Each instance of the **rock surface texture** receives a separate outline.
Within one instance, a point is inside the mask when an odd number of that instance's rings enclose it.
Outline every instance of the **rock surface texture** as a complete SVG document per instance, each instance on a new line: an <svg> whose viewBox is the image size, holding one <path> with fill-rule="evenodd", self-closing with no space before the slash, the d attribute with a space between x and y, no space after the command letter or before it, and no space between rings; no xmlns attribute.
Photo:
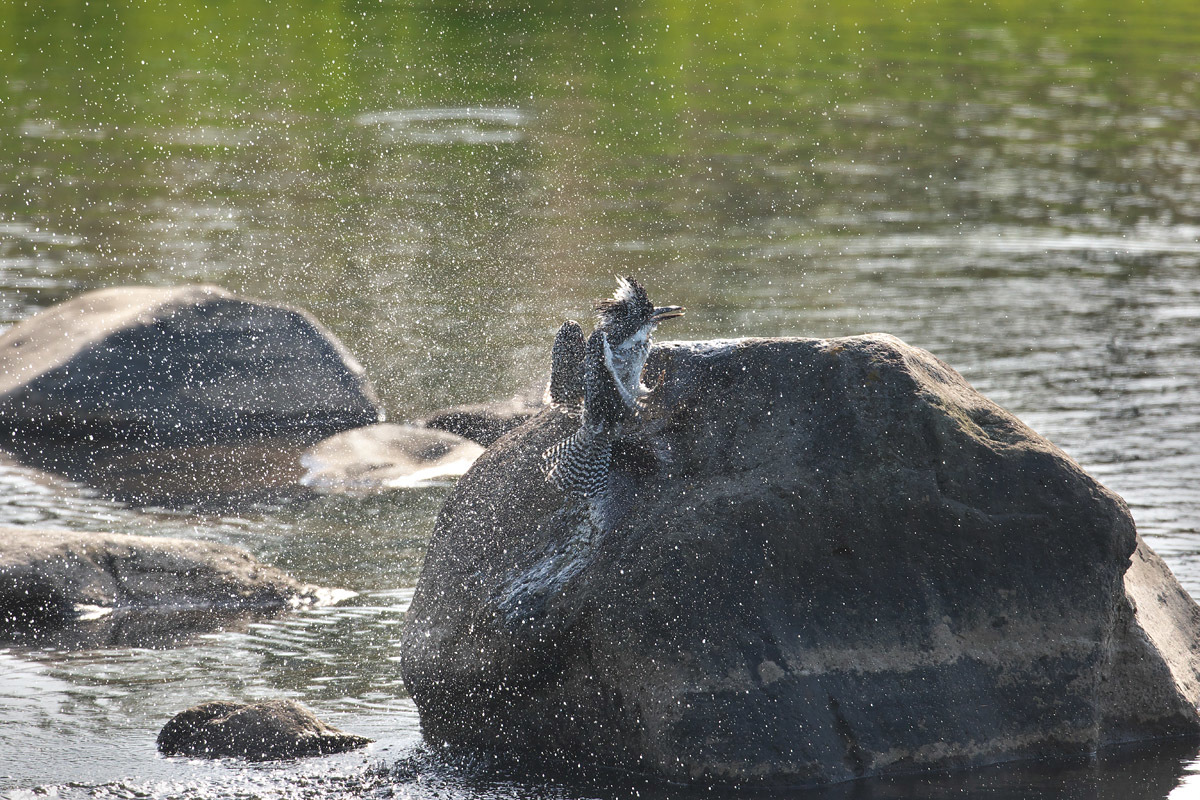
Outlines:
<svg viewBox="0 0 1200 800"><path fill-rule="evenodd" d="M612 480L621 513L606 531L583 536L563 498L538 473L540 454L572 430L567 417L549 409L494 444L462 479L440 513L402 640L404 680L418 706L426 736L435 742L508 753L522 760L631 770L683 782L803 786L913 770L972 766L1020 758L1084 754L1110 743L1200 733L1200 612L1163 564L1138 538L1126 505L1057 448L979 394L945 363L888 335L836 339L767 339L667 344L654 349L646 374L666 374L645 416L642 436L614 454Z"/></svg>
<svg viewBox="0 0 1200 800"><path fill-rule="evenodd" d="M275 304L241 298L213 286L123 287L90 292L52 307L12 327L0 337L0 440L28 463L88 481L120 497L151 502L174 491L218 494L293 484L300 475L297 450L339 431L381 421L381 409L361 367L329 331L305 312Z"/></svg>
<svg viewBox="0 0 1200 800"><path fill-rule="evenodd" d="M178 714L165 725L157 738L158 749L165 755L182 755L214 758L237 757L253 760L281 759L331 754L359 748L371 743L370 739L346 733L323 722L297 703L289 700L275 700L252 704L213 702L200 704Z"/></svg>
<svg viewBox="0 0 1200 800"><path fill-rule="evenodd" d="M5 634L65 624L87 617L115 612L157 609L169 611L198 610L269 609L320 602L326 591L299 582L278 569L259 562L244 550L229 545L171 538L0 526L0 628Z"/></svg>
<svg viewBox="0 0 1200 800"><path fill-rule="evenodd" d="M380 421L379 406L360 366L338 341L308 313L271 303L240 298L214 286L124 287L93 291L50 308L14 326L0 337L0 422L28 434L126 440L185 445L291 434L314 441L339 430Z"/></svg>

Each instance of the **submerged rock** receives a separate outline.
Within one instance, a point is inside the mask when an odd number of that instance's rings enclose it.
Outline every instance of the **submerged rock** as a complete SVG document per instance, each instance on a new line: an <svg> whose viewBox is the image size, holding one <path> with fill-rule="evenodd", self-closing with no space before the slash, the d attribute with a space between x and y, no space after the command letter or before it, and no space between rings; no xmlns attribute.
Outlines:
<svg viewBox="0 0 1200 800"><path fill-rule="evenodd" d="M523 762L595 765L687 782L801 786L928 769L971 766L1021 758L1089 754L1104 745L1154 737L1200 734L1200 613L1160 560L1137 537L1126 505L1058 449L976 391L943 362L890 336L875 335L834 340L768 339L666 345L656 348L646 369L665 378L644 423L644 440L615 451L610 477L619 514L606 532L587 531L539 472L540 454L572 430L567 416L548 409L488 450L462 479L439 515L402 641L403 675L431 742L511 754Z"/></svg>
<svg viewBox="0 0 1200 800"><path fill-rule="evenodd" d="M202 492L224 490L226 478L239 474L250 490L288 485L299 477L298 450L338 431L381 421L383 412L359 364L327 329L306 312L267 302L240 298L214 286L122 287L90 292L45 310L0 335L0 443L35 466L64 473L137 500L140 492L152 496L156 479L187 484Z"/></svg>
<svg viewBox="0 0 1200 800"><path fill-rule="evenodd" d="M415 423L419 425L448 432L471 440L484 447L488 447L506 433L516 428L530 418L542 408L542 404L530 398L515 397L506 401L462 405L441 409Z"/></svg>
<svg viewBox="0 0 1200 800"><path fill-rule="evenodd" d="M0 630L6 640L20 634L64 626L77 621L122 612L275 609L333 600L336 593L298 582L279 569L260 563L244 550L229 545L171 538L4 526L0 528Z"/></svg>
<svg viewBox="0 0 1200 800"><path fill-rule="evenodd" d="M323 722L302 706L292 700L273 700L254 704L210 702L197 705L178 714L165 725L157 737L157 747L164 755L182 755L214 758L237 757L253 760L281 759L331 754L361 748L370 743L371 739L346 733Z"/></svg>
<svg viewBox="0 0 1200 800"><path fill-rule="evenodd" d="M410 425L381 423L340 433L315 445L305 452L301 461L306 470L300 483L318 490L335 492L364 491L425 485L456 478L464 473L483 451L482 447L467 439L443 431Z"/></svg>
<svg viewBox="0 0 1200 800"><path fill-rule="evenodd" d="M0 616L0 644L21 647L32 647L45 651L75 652L101 649L130 648L161 650L194 646L205 647L203 637L216 631L226 634L251 633L254 626L269 622L287 613L291 607L281 606L238 608L181 608L144 606L140 607L85 609L72 619L32 624L28 618L18 619L15 628L8 625L12 620ZM335 601L352 593L331 592L328 600Z"/></svg>

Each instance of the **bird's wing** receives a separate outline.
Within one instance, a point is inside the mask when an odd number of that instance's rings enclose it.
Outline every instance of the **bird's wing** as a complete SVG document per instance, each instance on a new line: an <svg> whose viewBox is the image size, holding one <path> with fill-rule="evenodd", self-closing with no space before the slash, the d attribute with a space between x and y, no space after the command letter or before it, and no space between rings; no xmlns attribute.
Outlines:
<svg viewBox="0 0 1200 800"><path fill-rule="evenodd" d="M578 415L582 407L584 395L584 380L583 376L586 345L581 326L573 320L567 320L560 328L556 334L552 349L550 380L546 390L546 401L572 415Z"/></svg>

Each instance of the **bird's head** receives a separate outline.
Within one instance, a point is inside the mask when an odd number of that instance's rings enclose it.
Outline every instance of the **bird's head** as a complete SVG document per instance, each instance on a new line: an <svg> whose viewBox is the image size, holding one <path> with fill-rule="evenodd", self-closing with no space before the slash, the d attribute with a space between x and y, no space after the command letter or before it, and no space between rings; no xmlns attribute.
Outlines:
<svg viewBox="0 0 1200 800"><path fill-rule="evenodd" d="M685 310L679 306L655 307L649 299L646 291L642 285L632 277L618 278L618 286L612 297L598 301L594 306L601 328L606 330L611 341L620 342L647 326L651 329L663 321L681 316Z"/></svg>

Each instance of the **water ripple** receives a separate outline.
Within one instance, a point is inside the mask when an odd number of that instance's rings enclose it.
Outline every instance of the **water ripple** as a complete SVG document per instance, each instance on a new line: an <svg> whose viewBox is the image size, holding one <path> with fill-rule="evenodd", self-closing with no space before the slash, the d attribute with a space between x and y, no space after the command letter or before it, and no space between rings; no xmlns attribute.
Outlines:
<svg viewBox="0 0 1200 800"><path fill-rule="evenodd" d="M354 120L361 126L378 126L390 139L435 144L509 144L519 142L524 137L523 127L530 117L526 112L513 108L466 108L424 108L391 110L362 114Z"/></svg>

